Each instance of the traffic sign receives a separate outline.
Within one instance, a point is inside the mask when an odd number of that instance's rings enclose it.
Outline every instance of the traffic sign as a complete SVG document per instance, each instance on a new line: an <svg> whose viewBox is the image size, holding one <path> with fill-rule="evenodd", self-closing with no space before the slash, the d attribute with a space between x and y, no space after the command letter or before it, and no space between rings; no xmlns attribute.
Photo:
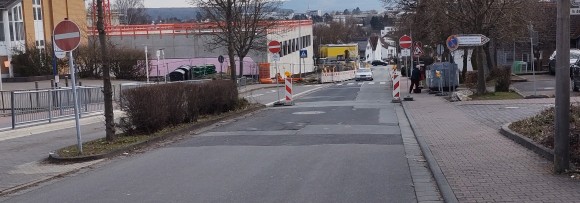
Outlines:
<svg viewBox="0 0 580 203"><path fill-rule="evenodd" d="M62 50L67 52L75 50L79 46L80 42L80 30L78 26L73 22L68 20L64 20L57 24L53 32L53 34L56 46Z"/></svg>
<svg viewBox="0 0 580 203"><path fill-rule="evenodd" d="M412 47L412 38L406 35L403 35L399 40L399 44L401 48L406 49L408 49Z"/></svg>
<svg viewBox="0 0 580 203"><path fill-rule="evenodd" d="M219 57L218 55L218 61L219 63L223 63L225 59L224 58L221 54Z"/></svg>
<svg viewBox="0 0 580 203"><path fill-rule="evenodd" d="M270 41L268 44L268 48L271 53L279 53L281 50L281 46L280 42L273 40L275 41Z"/></svg>
<svg viewBox="0 0 580 203"><path fill-rule="evenodd" d="M437 47L437 54L439 55L443 55L444 51L444 46L440 44L438 44Z"/></svg>
<svg viewBox="0 0 580 203"><path fill-rule="evenodd" d="M451 51L455 51L459 46L459 41L457 37L457 35L452 35L448 37L446 41L447 48Z"/></svg>
<svg viewBox="0 0 580 203"><path fill-rule="evenodd" d="M490 39L483 35L479 34L475 34L473 35L458 35L457 37L459 44L459 46L481 46L485 44L490 41Z"/></svg>
<svg viewBox="0 0 580 203"><path fill-rule="evenodd" d="M422 47L423 46L421 42L419 41L417 41L413 44L415 44L415 47Z"/></svg>
<svg viewBox="0 0 580 203"><path fill-rule="evenodd" d="M300 58L307 58L308 54L307 56L307 50L300 50Z"/></svg>
<svg viewBox="0 0 580 203"><path fill-rule="evenodd" d="M278 62L276 61L280 61L280 55L278 53L274 53L272 56L272 60Z"/></svg>
<svg viewBox="0 0 580 203"><path fill-rule="evenodd" d="M418 57L422 56L424 52L423 51L421 47L417 46L414 47L414 51L413 53L414 57Z"/></svg>
<svg viewBox="0 0 580 203"><path fill-rule="evenodd" d="M401 56L405 57L409 57L411 54L411 53L410 49L402 49L401 52Z"/></svg>

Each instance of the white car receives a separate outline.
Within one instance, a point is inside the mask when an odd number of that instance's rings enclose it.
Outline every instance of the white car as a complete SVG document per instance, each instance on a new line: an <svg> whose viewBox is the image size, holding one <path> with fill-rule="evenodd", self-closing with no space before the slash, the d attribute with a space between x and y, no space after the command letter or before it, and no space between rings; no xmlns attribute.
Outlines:
<svg viewBox="0 0 580 203"><path fill-rule="evenodd" d="M374 80L372 70L367 68L362 68L364 69L359 69L356 71L355 80L357 81L366 80L370 80L370 81Z"/></svg>

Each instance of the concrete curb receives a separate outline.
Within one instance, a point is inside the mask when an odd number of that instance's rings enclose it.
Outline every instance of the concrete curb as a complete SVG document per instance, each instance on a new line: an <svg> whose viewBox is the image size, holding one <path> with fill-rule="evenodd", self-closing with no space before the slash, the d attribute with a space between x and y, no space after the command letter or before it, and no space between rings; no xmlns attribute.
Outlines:
<svg viewBox="0 0 580 203"><path fill-rule="evenodd" d="M257 88L253 89L244 91L239 91L238 94L242 94L258 90L262 90L267 89L277 88L277 86L269 86L265 87ZM280 87L282 87L281 85Z"/></svg>
<svg viewBox="0 0 580 203"><path fill-rule="evenodd" d="M208 120L197 123L178 130L164 133L159 136L143 142L133 144L124 148L121 148L108 153L88 156L74 157L61 157L52 151L47 159L55 163L60 163L83 162L106 158L114 157L126 152L145 147L157 143L166 139L180 135L194 130L199 129L210 126L219 122L248 114L265 108L265 105L256 105L249 108L245 109L241 111L228 113L224 115Z"/></svg>
<svg viewBox="0 0 580 203"><path fill-rule="evenodd" d="M513 123L510 123L503 125L500 130L500 134L501 134L519 144L526 148L547 159L548 160L553 162L554 156L554 152L553 150L543 146L543 145L538 144L531 139L512 130L508 127ZM580 157L572 156L571 155L570 160L573 162L580 162Z"/></svg>
<svg viewBox="0 0 580 203"><path fill-rule="evenodd" d="M549 161L553 161L553 150L550 149L536 143L532 140L508 128L513 123L509 123L502 126L501 125L500 133L506 137L525 147L530 150L534 151L537 154L549 160Z"/></svg>
<svg viewBox="0 0 580 203"><path fill-rule="evenodd" d="M445 176L438 164L429 147L429 146L423 137L417 132L416 127L417 126L413 118L409 116L408 109L406 102L403 102L402 104L405 115L408 120L412 130L418 142L424 157L427 161L429 168L433 175L442 196L445 202L450 203L455 203L459 202Z"/></svg>

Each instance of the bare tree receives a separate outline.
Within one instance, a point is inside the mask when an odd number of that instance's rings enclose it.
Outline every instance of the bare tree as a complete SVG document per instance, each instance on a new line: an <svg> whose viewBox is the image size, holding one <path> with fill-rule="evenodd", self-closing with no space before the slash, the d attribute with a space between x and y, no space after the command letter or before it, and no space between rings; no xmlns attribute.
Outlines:
<svg viewBox="0 0 580 203"><path fill-rule="evenodd" d="M482 94L486 92L485 79L485 71L484 62L481 56L485 55L485 63L488 69L494 64L492 50L494 44L505 42L511 42L525 34L529 23L533 8L537 5L538 0L488 0L466 1L436 0L425 1L409 0L381 0L386 5L395 5L405 11L411 20L411 27L408 29L413 29L414 38L421 40L429 39L441 42L445 41L445 35L462 33L467 34L482 34L491 38L493 42L481 47L476 47L474 55L477 59L472 61L478 71L478 83L477 90L478 94Z"/></svg>
<svg viewBox="0 0 580 203"><path fill-rule="evenodd" d="M113 107L112 89L111 82L110 71L110 67L107 50L107 41L105 29L104 25L104 21L103 0L97 0L97 26L99 38L101 49L101 61L103 72L103 87L105 115L106 139L108 141L112 141L116 138Z"/></svg>
<svg viewBox="0 0 580 203"><path fill-rule="evenodd" d="M122 14L123 23L131 25L132 24L143 24L148 23L149 16L146 14L144 4L144 0L116 0L114 4L113 3L113 8L115 9Z"/></svg>
<svg viewBox="0 0 580 203"><path fill-rule="evenodd" d="M226 47L228 53L231 71L231 79L235 81L237 77L235 60L236 54L240 61L240 77L243 73L243 58L252 50L260 50L265 49L268 30L276 26L276 21L270 21L266 15L276 10L282 1L277 0L189 0L192 4L202 9L204 15L209 21L214 22L218 32L212 33L214 40L212 43L215 48L222 47Z"/></svg>

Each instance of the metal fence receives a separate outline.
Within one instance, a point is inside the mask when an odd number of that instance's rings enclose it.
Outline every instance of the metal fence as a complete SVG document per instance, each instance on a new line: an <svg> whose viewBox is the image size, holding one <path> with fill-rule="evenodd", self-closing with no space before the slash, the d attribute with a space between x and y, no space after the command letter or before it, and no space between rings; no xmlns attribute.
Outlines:
<svg viewBox="0 0 580 203"><path fill-rule="evenodd" d="M10 113L12 120L12 129L19 125L34 123L51 122L54 120L74 116L74 103L73 92L71 88L61 88L59 89L33 90L29 91L14 91L10 92ZM103 111L104 107L104 97L102 87L81 87L77 88L79 108L79 115Z"/></svg>

